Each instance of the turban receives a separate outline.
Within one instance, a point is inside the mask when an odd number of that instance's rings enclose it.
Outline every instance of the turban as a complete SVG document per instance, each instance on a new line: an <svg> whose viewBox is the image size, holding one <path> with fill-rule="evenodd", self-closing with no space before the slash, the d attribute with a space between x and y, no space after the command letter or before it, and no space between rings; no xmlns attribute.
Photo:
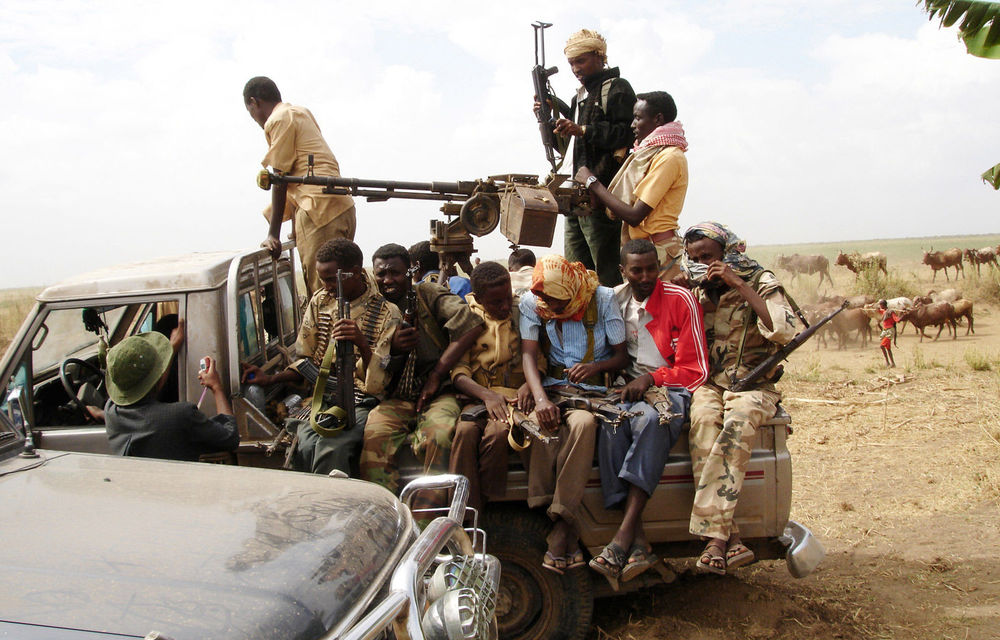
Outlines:
<svg viewBox="0 0 1000 640"><path fill-rule="evenodd" d="M598 286L598 278L595 272L588 270L581 262L571 262L559 254L551 254L543 257L538 261L533 270L531 290L536 296L536 312L543 320L581 320ZM569 302L561 313L554 312L537 293Z"/></svg>
<svg viewBox="0 0 1000 640"><path fill-rule="evenodd" d="M702 237L709 238L721 245L723 249L723 262L728 265L742 278L746 279L761 268L759 264L745 254L746 248L745 242L727 227L717 222L705 222L690 227L684 234L685 245ZM689 261L685 251L682 268L694 282L699 282L708 266Z"/></svg>
<svg viewBox="0 0 1000 640"><path fill-rule="evenodd" d="M569 58L573 58L586 53L594 52L606 60L607 45L605 39L598 32L587 29L583 29L569 36L564 51L565 55Z"/></svg>

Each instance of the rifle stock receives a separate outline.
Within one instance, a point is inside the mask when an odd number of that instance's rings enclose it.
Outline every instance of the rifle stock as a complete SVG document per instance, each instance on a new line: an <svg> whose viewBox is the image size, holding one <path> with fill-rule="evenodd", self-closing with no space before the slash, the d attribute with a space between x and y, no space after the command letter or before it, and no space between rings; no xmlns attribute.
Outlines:
<svg viewBox="0 0 1000 640"><path fill-rule="evenodd" d="M842 305L828 315L801 332L785 345L758 365L742 378L733 380L730 389L734 392L745 391L748 387L756 382L805 342L822 327L847 307L849 303L845 300Z"/></svg>

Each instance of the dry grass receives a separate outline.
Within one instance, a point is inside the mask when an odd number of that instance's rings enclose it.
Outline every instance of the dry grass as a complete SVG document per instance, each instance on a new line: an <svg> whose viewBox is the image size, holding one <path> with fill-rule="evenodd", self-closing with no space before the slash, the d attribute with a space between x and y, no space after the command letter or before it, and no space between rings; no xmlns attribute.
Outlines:
<svg viewBox="0 0 1000 640"><path fill-rule="evenodd" d="M5 351L25 318L33 306L35 297L41 290L36 288L28 288L24 289L12 289L0 291L0 353Z"/></svg>

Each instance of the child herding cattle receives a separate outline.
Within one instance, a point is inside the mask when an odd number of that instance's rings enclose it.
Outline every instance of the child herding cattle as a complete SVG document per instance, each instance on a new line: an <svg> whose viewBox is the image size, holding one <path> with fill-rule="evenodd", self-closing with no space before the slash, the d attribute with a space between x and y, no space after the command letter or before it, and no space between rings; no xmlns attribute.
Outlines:
<svg viewBox="0 0 1000 640"><path fill-rule="evenodd" d="M894 368L895 366L893 355L891 350L893 337L895 333L895 325L899 322L899 318L894 311L888 309L887 301L883 299L878 301L878 308L881 313L880 328L881 326L880 339L880 348L885 360L887 367Z"/></svg>

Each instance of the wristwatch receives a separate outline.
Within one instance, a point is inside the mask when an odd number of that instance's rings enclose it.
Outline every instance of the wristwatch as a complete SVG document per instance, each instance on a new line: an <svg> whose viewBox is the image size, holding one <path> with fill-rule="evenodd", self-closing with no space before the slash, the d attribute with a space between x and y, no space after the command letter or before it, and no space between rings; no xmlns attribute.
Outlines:
<svg viewBox="0 0 1000 640"><path fill-rule="evenodd" d="M591 186L599 180L596 176L591 175L591 176L587 178L584 184L585 188L585 189L589 191Z"/></svg>

